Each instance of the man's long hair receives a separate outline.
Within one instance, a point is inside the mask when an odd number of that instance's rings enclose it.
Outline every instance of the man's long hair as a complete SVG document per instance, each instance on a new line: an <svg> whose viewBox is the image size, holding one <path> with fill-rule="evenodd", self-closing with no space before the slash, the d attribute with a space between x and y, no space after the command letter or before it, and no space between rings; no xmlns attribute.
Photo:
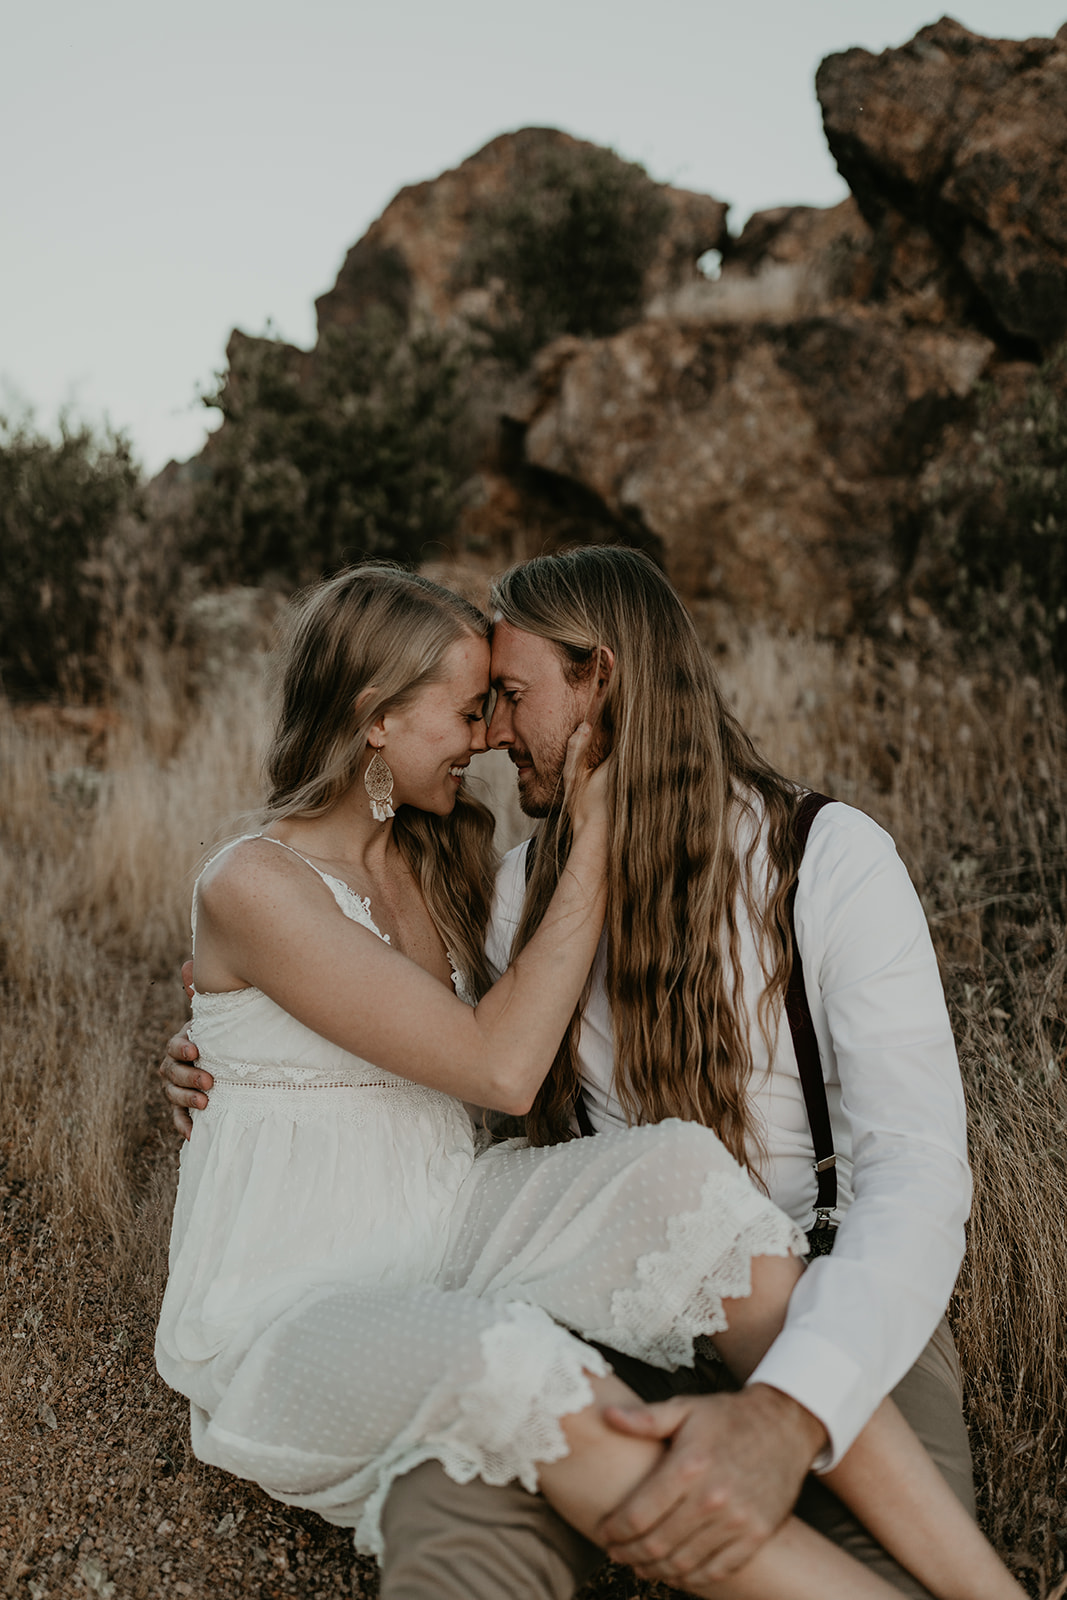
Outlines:
<svg viewBox="0 0 1067 1600"><path fill-rule="evenodd" d="M492 589L494 612L509 624L554 643L570 681L579 684L594 673L603 646L615 654L601 714L601 732L616 757L612 781L606 984L614 1028L616 1092L631 1124L674 1116L712 1127L743 1165L761 1148L745 1093L753 1064L741 969L737 907L745 906L754 926L765 982L756 1019L771 1049L791 964L786 897L799 860L791 826L798 792L765 761L724 703L709 658L681 601L657 567L640 552L615 547L588 547L530 561L507 572ZM532 1141L546 1143L569 1137L578 1087L577 1012L527 1121ZM568 849L569 827L564 806L554 806L541 829L515 948L523 948L544 915ZM768 874L754 882L761 833L768 850Z"/></svg>

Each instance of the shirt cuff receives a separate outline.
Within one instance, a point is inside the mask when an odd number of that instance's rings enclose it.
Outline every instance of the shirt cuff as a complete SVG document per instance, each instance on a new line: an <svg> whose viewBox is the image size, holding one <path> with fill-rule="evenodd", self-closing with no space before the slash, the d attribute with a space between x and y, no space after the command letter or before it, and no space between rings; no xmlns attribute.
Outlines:
<svg viewBox="0 0 1067 1600"><path fill-rule="evenodd" d="M878 1405L863 1370L839 1348L806 1330L782 1331L746 1383L769 1385L795 1400L820 1420L829 1437L829 1444L817 1457L811 1469L822 1474L837 1465Z"/></svg>

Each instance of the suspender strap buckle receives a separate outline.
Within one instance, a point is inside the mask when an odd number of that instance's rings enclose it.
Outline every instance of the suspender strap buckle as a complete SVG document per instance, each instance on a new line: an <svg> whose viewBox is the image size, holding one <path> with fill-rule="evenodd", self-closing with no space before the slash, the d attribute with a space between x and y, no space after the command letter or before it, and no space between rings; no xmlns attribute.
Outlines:
<svg viewBox="0 0 1067 1600"><path fill-rule="evenodd" d="M815 1211L815 1223L807 1235L810 1259L831 1254L836 1237L837 1227L833 1222L830 1211L818 1206Z"/></svg>
<svg viewBox="0 0 1067 1600"><path fill-rule="evenodd" d="M813 1163L814 1170L819 1173L836 1168L836 1154L832 1154L824 1158Z"/></svg>

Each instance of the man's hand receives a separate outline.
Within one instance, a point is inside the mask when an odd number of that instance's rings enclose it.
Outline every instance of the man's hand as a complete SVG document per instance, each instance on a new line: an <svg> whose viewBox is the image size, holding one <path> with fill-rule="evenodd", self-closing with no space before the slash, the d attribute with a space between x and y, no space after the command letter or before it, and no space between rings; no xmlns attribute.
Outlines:
<svg viewBox="0 0 1067 1600"><path fill-rule="evenodd" d="M641 1578L686 1587L687 1583L721 1578L743 1566L790 1514L810 1466L828 1439L819 1421L796 1401L769 1386L756 1384L735 1394L687 1396L648 1406L608 1409L605 1419L620 1432L670 1441L663 1463L596 1529L596 1537L613 1560L630 1565Z"/></svg>
<svg viewBox="0 0 1067 1600"><path fill-rule="evenodd" d="M188 1109L204 1109L207 1104L206 1094L213 1088L213 1076L195 1065L198 1057L197 1047L188 1039L188 1025L168 1041L165 1056L159 1067L165 1094L172 1107L172 1117L175 1127L187 1139L191 1136L193 1124ZM192 998L192 962L188 961L182 966L182 979L187 995Z"/></svg>

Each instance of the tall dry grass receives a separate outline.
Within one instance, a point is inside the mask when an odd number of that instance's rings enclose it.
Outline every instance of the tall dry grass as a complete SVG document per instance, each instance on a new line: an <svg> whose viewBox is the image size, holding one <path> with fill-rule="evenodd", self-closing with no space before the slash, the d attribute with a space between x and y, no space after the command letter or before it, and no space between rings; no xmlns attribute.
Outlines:
<svg viewBox="0 0 1067 1600"><path fill-rule="evenodd" d="M256 802L264 713L262 675L254 672L231 679L225 699L184 715L180 704L166 696L160 667L108 724L106 763L88 765L84 742L0 710L0 888L6 912L0 942L0 974L7 1006L0 1057L5 1100L23 1177L46 1181L55 1204L75 1212L89 1204L94 1217L124 1236L129 1204L131 1114L128 1050L144 1006L143 995L188 944L188 905L194 865L226 816Z"/></svg>
<svg viewBox="0 0 1067 1600"><path fill-rule="evenodd" d="M110 1596L374 1593L370 1567L352 1562L344 1535L195 1463L188 1454L183 1405L159 1386L151 1367L151 1333L163 1278L176 1149L153 1073L162 1041L184 1013L175 970L188 945L188 903L196 864L226 819L255 804L267 697L257 662L232 666L198 706L187 700L185 665L158 657L120 701L105 738L0 711L0 1179L6 1229L0 1259L0 1594L44 1600L90 1592ZM1035 1596L1046 1597L1062 1572L1067 1503L1064 1426L1067 1418L1067 1172L1064 1159L1067 942L1067 728L1057 686L1019 677L963 672L949 655L924 661L755 633L728 654L723 678L744 719L783 770L868 810L896 836L930 915L960 1045L970 1108L977 1197L969 1253L954 1304L986 1527ZM488 781L500 800L505 841L519 830L506 776ZM588 1594L621 1593L610 1576Z"/></svg>
<svg viewBox="0 0 1067 1600"><path fill-rule="evenodd" d="M0 711L0 1191L5 1217L0 1286L0 1593L63 1597L113 1582L94 1553L97 1522L144 1525L140 1498L157 1473L161 1435L176 1432L151 1375L151 1326L165 1271L165 1243L175 1179L173 1143L164 1137L153 1068L163 1040L183 1014L175 964L188 945L188 905L194 865L225 816L256 801L264 713L262 672L231 675L225 696L194 711L185 702L183 663L158 658L96 723L72 732L63 718ZM130 1594L156 1593L160 1566L139 1559L132 1543Z"/></svg>

